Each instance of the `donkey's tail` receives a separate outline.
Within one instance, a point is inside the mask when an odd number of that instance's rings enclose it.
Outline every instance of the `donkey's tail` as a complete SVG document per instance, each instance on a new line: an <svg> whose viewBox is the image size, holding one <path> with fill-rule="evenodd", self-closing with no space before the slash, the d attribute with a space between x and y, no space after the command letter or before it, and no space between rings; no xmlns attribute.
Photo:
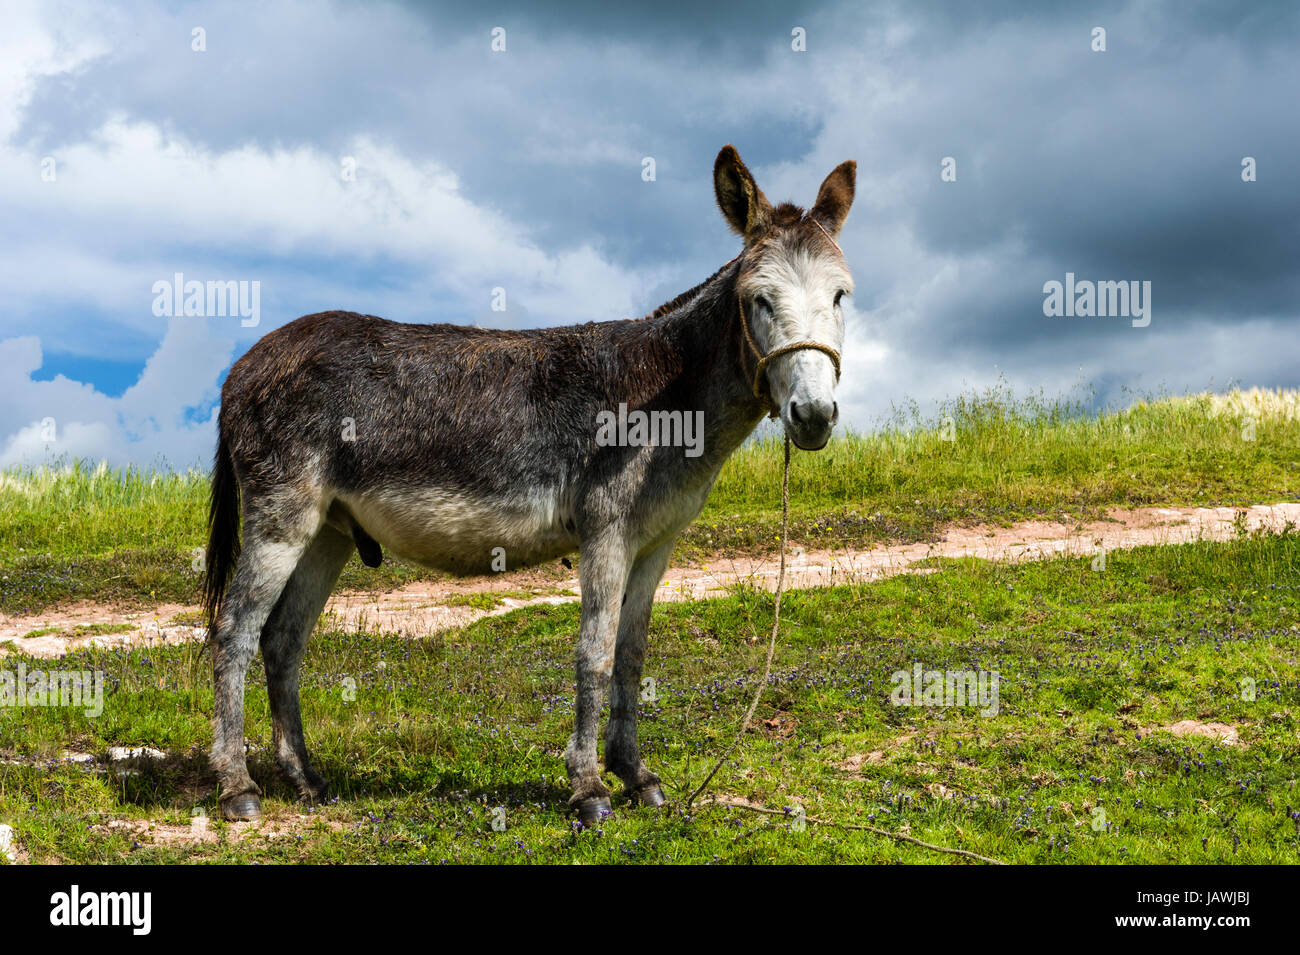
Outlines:
<svg viewBox="0 0 1300 955"><path fill-rule="evenodd" d="M214 465L208 522L209 536L205 561L206 574L204 583L203 604L210 642L224 600L226 589L240 551L239 525L240 493L227 440L224 435L220 435Z"/></svg>

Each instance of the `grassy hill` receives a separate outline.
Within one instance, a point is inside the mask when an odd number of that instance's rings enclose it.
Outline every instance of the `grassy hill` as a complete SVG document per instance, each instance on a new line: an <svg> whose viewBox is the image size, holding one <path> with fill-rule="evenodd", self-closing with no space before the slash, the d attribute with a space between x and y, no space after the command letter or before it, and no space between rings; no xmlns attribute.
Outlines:
<svg viewBox="0 0 1300 955"><path fill-rule="evenodd" d="M948 523L1003 522L1044 514L1086 517L1112 506L1250 504L1300 499L1300 392L1235 392L1225 396L1203 394L1140 402L1123 411L1089 414L1068 403L1014 398L1003 390L956 398L927 421L913 411L899 413L879 432L840 435L821 453L795 453L791 478L792 541L815 546L866 546L877 542L924 540ZM74 463L64 469L10 470L0 474L0 612L35 612L59 600L97 598L129 603L197 600L199 575L193 561L203 544L208 488L205 473L158 473ZM702 515L681 540L679 558L717 551L753 553L773 549L778 539L781 441L770 438L749 443L728 462ZM425 573L389 560L373 571L354 560L344 574L344 586L367 588L399 584Z"/></svg>

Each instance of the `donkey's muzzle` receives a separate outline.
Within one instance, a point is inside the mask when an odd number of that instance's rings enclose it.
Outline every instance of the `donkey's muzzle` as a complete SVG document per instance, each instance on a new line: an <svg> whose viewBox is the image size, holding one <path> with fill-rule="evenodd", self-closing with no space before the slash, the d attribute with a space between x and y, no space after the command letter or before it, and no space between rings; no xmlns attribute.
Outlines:
<svg viewBox="0 0 1300 955"><path fill-rule="evenodd" d="M804 450L818 450L826 445L838 420L838 403L828 399L791 399L786 405L781 415L788 434L795 445Z"/></svg>

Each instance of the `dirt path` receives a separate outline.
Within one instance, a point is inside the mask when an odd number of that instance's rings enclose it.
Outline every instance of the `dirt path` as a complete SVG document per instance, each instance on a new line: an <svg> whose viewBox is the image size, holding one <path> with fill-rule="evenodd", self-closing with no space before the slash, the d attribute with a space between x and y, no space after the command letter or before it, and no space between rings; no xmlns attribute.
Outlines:
<svg viewBox="0 0 1300 955"><path fill-rule="evenodd" d="M1248 529L1280 530L1288 522L1300 525L1300 502L1240 508L1162 507L1112 510L1107 521L1080 523L1064 513L1059 521L1035 520L1004 527L982 526L950 528L939 542L833 551L808 551L792 547L786 567L789 588L808 588L871 580L899 573L924 571L912 565L929 557L968 557L1014 562L1064 555L1083 555L1150 544L1174 544L1231 538L1241 523ZM335 594L326 609L335 626L421 636L527 606L578 601L577 575L557 586L529 572L461 581L423 581L382 594L355 592ZM197 608L166 603L149 611L124 612L87 602L29 617L0 615L0 656L15 648L38 657L57 657L85 644L118 647L203 640L204 629L187 621L196 620ZM776 555L764 558L716 559L694 568L670 568L656 599L672 601L703 599L724 595L740 584L773 590L779 568ZM491 610L465 605L456 601L493 592L500 594Z"/></svg>

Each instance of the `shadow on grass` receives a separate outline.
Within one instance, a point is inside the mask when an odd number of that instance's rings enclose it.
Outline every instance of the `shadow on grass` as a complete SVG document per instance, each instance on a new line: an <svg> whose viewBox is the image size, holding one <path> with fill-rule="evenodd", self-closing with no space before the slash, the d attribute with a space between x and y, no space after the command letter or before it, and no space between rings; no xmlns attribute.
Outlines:
<svg viewBox="0 0 1300 955"><path fill-rule="evenodd" d="M536 780L510 781L485 785L462 772L441 772L431 786L432 770L398 769L379 775L358 771L342 761L317 760L314 765L330 784L330 800L343 804L354 803L359 811L366 800L421 796L437 802L463 802L514 807L528 805L556 812L566 812L571 791L566 783ZM218 787L206 753L197 750L160 760L133 761L126 773L116 778L118 804L140 810L205 808L215 812L218 802ZM272 756L254 753L248 760L250 774L261 789L263 798L291 803L300 801L296 789L283 778Z"/></svg>

